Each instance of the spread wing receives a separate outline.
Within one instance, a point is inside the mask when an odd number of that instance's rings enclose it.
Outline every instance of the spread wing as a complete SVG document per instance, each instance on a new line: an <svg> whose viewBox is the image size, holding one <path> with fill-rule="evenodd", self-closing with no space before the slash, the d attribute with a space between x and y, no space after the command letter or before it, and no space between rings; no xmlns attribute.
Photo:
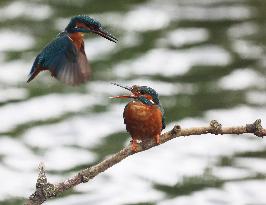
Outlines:
<svg viewBox="0 0 266 205"><path fill-rule="evenodd" d="M70 85L77 85L85 82L89 79L91 71L86 55L84 51L84 45L83 43L79 51L66 33L61 33L58 37L45 47L41 53L37 56L35 60L30 74L34 72L34 70L49 70L54 77L63 82Z"/></svg>

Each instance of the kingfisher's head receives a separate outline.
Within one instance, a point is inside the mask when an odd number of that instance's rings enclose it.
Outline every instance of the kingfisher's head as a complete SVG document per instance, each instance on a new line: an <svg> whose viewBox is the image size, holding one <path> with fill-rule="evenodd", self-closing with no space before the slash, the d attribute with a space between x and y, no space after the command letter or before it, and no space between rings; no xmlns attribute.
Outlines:
<svg viewBox="0 0 266 205"><path fill-rule="evenodd" d="M157 92L152 88L147 86L142 86L134 85L130 87L121 85L116 83L111 83L113 84L117 86L118 86L130 91L132 93L129 95L114 96L111 98L132 98L137 100L147 105L160 105L159 97Z"/></svg>
<svg viewBox="0 0 266 205"><path fill-rule="evenodd" d="M113 36L103 29L100 23L92 18L86 15L80 15L72 17L69 23L65 29L66 32L71 33L79 32L86 33L92 32L97 34L107 39L116 43L118 40Z"/></svg>

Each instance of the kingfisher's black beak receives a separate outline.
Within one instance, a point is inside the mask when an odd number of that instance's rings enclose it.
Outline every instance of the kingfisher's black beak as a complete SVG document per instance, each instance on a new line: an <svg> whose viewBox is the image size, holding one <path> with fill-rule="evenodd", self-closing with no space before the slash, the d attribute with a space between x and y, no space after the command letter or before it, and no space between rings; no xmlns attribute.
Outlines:
<svg viewBox="0 0 266 205"><path fill-rule="evenodd" d="M125 89L131 91L132 91L132 88L128 86L123 86L117 83L111 82L111 84L112 84Z"/></svg>
<svg viewBox="0 0 266 205"><path fill-rule="evenodd" d="M90 31L97 34L98 35L102 36L102 37L107 39L115 43L117 43L118 39L113 36L102 28L100 27L96 28L90 29Z"/></svg>

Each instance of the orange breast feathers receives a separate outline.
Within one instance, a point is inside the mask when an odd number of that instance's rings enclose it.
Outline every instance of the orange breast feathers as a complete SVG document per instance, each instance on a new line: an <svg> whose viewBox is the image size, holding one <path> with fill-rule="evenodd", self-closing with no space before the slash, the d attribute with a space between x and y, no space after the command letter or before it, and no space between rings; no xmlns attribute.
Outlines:
<svg viewBox="0 0 266 205"><path fill-rule="evenodd" d="M77 48L79 51L80 49L80 48L84 46L84 43L83 38L84 34L79 32L75 32L77 33L71 33L69 36L70 38L73 42Z"/></svg>
<svg viewBox="0 0 266 205"><path fill-rule="evenodd" d="M124 110L124 114L123 115L126 126L127 131L128 131L133 139L139 139L155 137L155 136L160 135L162 128L162 114L159 108L155 105L149 106L137 101L133 101L129 103L128 103Z"/></svg>

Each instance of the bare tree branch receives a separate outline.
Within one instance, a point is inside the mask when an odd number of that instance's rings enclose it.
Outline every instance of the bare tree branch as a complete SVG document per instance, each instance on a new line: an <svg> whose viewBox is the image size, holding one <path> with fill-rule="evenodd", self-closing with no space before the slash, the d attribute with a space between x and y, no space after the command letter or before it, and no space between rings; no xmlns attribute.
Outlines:
<svg viewBox="0 0 266 205"><path fill-rule="evenodd" d="M137 151L132 153L130 146L128 146L110 157L97 164L93 166L80 171L75 175L64 181L56 184L52 184L48 182L45 173L44 165L41 163L39 167L39 174L36 185L36 189L34 193L29 197L25 203L25 205L39 205L45 202L47 199L55 197L60 194L69 189L72 188L81 183L86 183L99 174L103 172L114 165L118 163L127 157L136 153L144 151L153 147L158 146L154 140L149 141L138 144ZM258 137L266 136L266 130L261 125L261 120L259 119L252 124L248 124L244 126L232 127L223 127L215 120L211 120L209 127L201 127L181 129L180 125L176 125L171 131L165 133L160 136L161 144L162 144L174 138L184 136L197 135L208 134L208 133L217 135L220 134L236 134L238 135L246 133L251 133Z"/></svg>

